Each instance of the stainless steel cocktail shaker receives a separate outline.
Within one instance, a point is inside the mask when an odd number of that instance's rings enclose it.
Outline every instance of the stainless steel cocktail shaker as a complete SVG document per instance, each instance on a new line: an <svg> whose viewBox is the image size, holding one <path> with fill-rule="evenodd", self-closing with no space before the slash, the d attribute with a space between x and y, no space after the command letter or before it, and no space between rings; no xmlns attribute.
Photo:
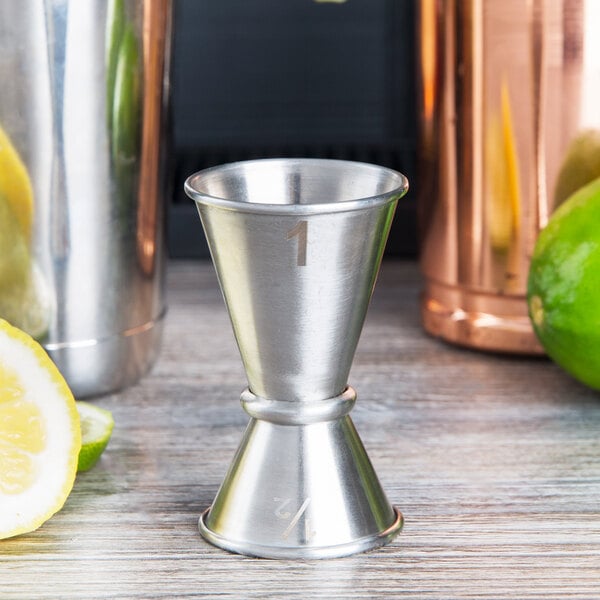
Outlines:
<svg viewBox="0 0 600 600"><path fill-rule="evenodd" d="M591 0L419 0L420 147L421 171L419 190L422 268L425 278L421 309L424 327L429 332L450 341L477 348L500 351L530 353L543 352L530 326L525 297L530 257L539 232L557 204L600 171L600 48L597 41L600 24L600 2Z"/></svg>
<svg viewBox="0 0 600 600"><path fill-rule="evenodd" d="M0 179L0 234L10 242L11 257L0 258L0 316L29 331L43 343L78 397L114 391L137 380L152 363L157 353L165 307L163 288L163 219L165 106L167 95L171 1L165 0L22 0L0 4L0 121L2 147L0 153L4 175Z"/></svg>

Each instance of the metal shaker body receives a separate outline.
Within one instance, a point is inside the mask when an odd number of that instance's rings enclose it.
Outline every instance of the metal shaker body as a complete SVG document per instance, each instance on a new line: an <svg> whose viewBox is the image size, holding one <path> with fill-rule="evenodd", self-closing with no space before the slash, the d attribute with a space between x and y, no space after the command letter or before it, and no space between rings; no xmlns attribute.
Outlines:
<svg viewBox="0 0 600 600"><path fill-rule="evenodd" d="M572 157L600 131L600 54L596 40L600 19L598 3L582 0L449 0L445 2L419 1L420 178L419 199L422 270L426 278L421 307L424 329L449 341L476 348L521 353L542 353L527 315L526 288L530 259L538 234L556 206L573 190Z"/></svg>
<svg viewBox="0 0 600 600"><path fill-rule="evenodd" d="M32 228L28 242L34 291L20 312L2 316L27 329L42 342L78 398L110 392L135 382L153 363L158 350L165 311L163 218L165 185L164 158L171 8L169 0L27 0L0 3L0 76L5 83L0 94L0 123L23 161L32 186ZM10 298L12 290L3 288L0 294Z"/></svg>

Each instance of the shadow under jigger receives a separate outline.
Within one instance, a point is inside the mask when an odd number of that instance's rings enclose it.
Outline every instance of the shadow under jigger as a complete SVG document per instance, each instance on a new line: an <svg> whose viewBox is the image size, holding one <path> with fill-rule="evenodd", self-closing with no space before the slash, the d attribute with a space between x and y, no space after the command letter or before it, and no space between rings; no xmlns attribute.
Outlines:
<svg viewBox="0 0 600 600"><path fill-rule="evenodd" d="M200 517L200 530L206 539L228 550L256 556L280 558L314 558L342 556L385 544L402 527L402 516L388 502L348 414L355 401L355 392L346 384L397 201L407 190L407 180L395 171L361 163L306 159L272 159L229 164L197 173L186 180L186 191L196 202L250 385L240 401L252 419L213 505Z"/></svg>

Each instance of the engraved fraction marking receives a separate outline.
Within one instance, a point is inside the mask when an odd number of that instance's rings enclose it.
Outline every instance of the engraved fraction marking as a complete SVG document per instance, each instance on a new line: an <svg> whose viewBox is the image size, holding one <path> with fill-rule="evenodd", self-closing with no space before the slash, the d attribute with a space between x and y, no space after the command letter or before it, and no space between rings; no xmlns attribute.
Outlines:
<svg viewBox="0 0 600 600"><path fill-rule="evenodd" d="M307 220L301 220L292 229L287 232L287 240L290 240L296 237L298 238L297 255L297 266L306 266L307 246Z"/></svg>
<svg viewBox="0 0 600 600"><path fill-rule="evenodd" d="M274 512L275 516L280 519L285 520L290 519L291 513L287 511L284 512L284 509L290 504L291 500L289 497L284 499L276 497L272 499L280 504Z"/></svg>
<svg viewBox="0 0 600 600"><path fill-rule="evenodd" d="M304 532L306 542L310 542L314 536L316 532L311 529L310 520L305 515L305 513L311 501L310 497L306 498L298 510L293 516L290 512L284 510L290 503L292 499L286 498L280 498L276 497L272 500L279 503L278 507L274 512L275 516L282 520L287 520L292 517L288 525L282 534L282 539L287 539L292 531L297 527L304 514Z"/></svg>

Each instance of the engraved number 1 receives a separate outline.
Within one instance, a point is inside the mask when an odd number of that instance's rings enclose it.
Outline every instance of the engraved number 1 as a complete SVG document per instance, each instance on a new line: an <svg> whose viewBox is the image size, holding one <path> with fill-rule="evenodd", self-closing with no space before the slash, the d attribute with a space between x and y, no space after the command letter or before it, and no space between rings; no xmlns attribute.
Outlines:
<svg viewBox="0 0 600 600"><path fill-rule="evenodd" d="M307 246L307 220L302 220L297 223L297 225L287 232L287 239L290 240L295 237L298 237L297 260L297 266L306 266Z"/></svg>

